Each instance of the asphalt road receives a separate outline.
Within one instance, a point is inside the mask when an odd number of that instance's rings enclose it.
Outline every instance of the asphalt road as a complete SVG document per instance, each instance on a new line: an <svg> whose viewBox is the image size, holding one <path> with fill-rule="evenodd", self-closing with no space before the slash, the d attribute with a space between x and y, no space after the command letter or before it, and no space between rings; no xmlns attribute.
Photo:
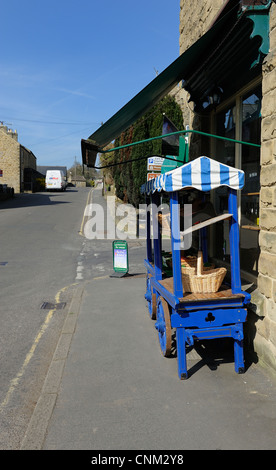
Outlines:
<svg viewBox="0 0 276 470"><path fill-rule="evenodd" d="M0 449L17 449L30 419L57 343L75 285L79 282L79 265L84 242L84 238L80 233L85 207L90 194L90 188L79 189L69 187L66 192L26 194L17 195L14 199L0 203L0 290L1 294L0 311L1 324L0 349L1 372L0 377Z"/></svg>

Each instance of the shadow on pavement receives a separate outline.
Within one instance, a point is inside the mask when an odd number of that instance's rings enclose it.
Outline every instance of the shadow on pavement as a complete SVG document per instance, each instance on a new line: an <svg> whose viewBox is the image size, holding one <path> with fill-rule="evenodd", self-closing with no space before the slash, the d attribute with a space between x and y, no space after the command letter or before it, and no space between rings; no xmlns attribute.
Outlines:
<svg viewBox="0 0 276 470"><path fill-rule="evenodd" d="M67 204L71 202L69 201L59 199L61 195L64 195L64 193L39 193L31 194L21 193L23 194L18 194L14 196L14 198L3 201L0 201L0 210L5 209L13 209L21 207L40 206L44 205Z"/></svg>

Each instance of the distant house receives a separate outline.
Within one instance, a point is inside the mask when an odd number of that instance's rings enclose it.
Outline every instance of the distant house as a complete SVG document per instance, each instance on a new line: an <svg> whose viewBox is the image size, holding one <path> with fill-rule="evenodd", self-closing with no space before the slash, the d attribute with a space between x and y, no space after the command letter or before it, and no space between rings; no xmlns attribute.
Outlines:
<svg viewBox="0 0 276 470"><path fill-rule="evenodd" d="M86 179L81 175L73 175L69 174L68 179L68 183L70 183L74 185L76 187L86 187Z"/></svg>
<svg viewBox="0 0 276 470"><path fill-rule="evenodd" d="M13 131L2 124L0 126L0 184L5 184L14 189L14 193L19 193L24 190L24 170L28 168L36 171L36 158L32 151L28 149L19 143L17 131Z"/></svg>

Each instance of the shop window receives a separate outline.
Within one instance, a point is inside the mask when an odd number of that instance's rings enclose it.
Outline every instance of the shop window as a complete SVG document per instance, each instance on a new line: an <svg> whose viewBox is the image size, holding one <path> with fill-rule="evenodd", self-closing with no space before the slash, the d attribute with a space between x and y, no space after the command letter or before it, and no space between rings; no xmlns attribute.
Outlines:
<svg viewBox="0 0 276 470"><path fill-rule="evenodd" d="M217 119L217 134L230 139L235 139L236 131L236 106L234 105L228 108L224 111L218 114ZM216 149L217 159L221 162L231 166L235 166L235 143L228 141L219 140L216 145Z"/></svg>
<svg viewBox="0 0 276 470"><path fill-rule="evenodd" d="M229 234L228 221L218 223L215 227L214 240L217 240L214 244L214 254L215 258L229 262L230 260ZM236 106L233 104L226 109L219 113L218 113L216 121L217 127L216 134L231 139L235 139L236 131ZM230 141L218 140L216 143L216 160L217 160L230 166L235 166L235 144ZM222 214L228 211L228 191L226 187L219 187L214 193L214 208L217 214Z"/></svg>
<svg viewBox="0 0 276 470"><path fill-rule="evenodd" d="M260 149L256 147L242 146L242 168L245 174L245 185L241 194L241 268L257 275L258 267L259 247L258 243L259 233L259 203L260 181ZM260 144L261 138L261 86L256 89L242 98L242 140L258 144Z"/></svg>
<svg viewBox="0 0 276 470"><path fill-rule="evenodd" d="M241 225L240 237L241 255L241 269L249 273L257 276L258 270L259 244L258 246L259 230L259 202L260 180L260 148L243 145L241 153L236 155L237 148L233 142L217 140L215 159L230 166L235 166L235 162L238 162L238 166L245 172L245 185L241 193L240 203ZM241 101L238 97L231 106L216 114L216 134L222 136L253 143L260 144L261 136L261 85L249 93L242 96ZM219 259L229 262L230 258L228 228L228 222L224 222L216 227L214 238L214 256ZM221 188L215 193L214 205L216 212L220 214L227 210L227 188ZM238 124L236 121L238 116L240 116Z"/></svg>

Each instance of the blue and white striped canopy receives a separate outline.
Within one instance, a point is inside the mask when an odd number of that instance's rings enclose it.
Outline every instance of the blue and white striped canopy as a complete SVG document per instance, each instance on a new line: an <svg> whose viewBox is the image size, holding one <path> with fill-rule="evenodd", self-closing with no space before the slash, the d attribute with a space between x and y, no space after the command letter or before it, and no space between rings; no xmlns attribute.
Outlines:
<svg viewBox="0 0 276 470"><path fill-rule="evenodd" d="M236 190L242 189L244 185L244 171L228 166L205 156L202 156L184 165L159 176L154 179L149 181L141 187L141 193L149 194L158 191L164 191L169 192L178 191L185 188L194 188L198 190L206 192L221 186L227 186Z"/></svg>

